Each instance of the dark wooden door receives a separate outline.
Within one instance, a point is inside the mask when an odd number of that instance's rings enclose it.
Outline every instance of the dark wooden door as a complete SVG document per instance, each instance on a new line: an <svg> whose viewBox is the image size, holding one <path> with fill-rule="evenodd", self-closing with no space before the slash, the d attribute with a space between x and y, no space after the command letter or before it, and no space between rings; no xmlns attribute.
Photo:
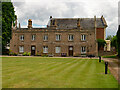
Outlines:
<svg viewBox="0 0 120 90"><path fill-rule="evenodd" d="M36 50L35 46L31 46L31 55L35 55L35 48Z"/></svg>
<svg viewBox="0 0 120 90"><path fill-rule="evenodd" d="M69 46L69 56L73 56L73 46Z"/></svg>

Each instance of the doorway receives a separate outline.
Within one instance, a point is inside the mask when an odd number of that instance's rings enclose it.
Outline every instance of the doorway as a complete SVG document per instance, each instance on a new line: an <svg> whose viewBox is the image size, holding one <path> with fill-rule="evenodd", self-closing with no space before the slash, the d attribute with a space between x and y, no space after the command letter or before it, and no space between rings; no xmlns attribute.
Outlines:
<svg viewBox="0 0 120 90"><path fill-rule="evenodd" d="M73 56L73 46L69 46L69 56Z"/></svg>
<svg viewBox="0 0 120 90"><path fill-rule="evenodd" d="M35 55L36 47L35 46L31 46L31 55Z"/></svg>

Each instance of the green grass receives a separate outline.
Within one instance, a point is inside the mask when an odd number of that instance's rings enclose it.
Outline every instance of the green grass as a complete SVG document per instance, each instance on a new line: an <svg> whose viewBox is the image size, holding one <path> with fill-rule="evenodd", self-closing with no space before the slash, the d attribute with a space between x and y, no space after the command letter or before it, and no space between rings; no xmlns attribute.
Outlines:
<svg viewBox="0 0 120 90"><path fill-rule="evenodd" d="M35 57L3 57L2 60L2 67L3 73L2 71L3 76L2 77L3 81L2 84L3 88L118 88L118 84L114 77L110 73L110 71L109 70L109 74L105 75L104 72L104 62L99 63L97 59L87 59L69 58L59 58Z"/></svg>
<svg viewBox="0 0 120 90"><path fill-rule="evenodd" d="M111 55L107 56L101 56L104 58L117 58L117 56L115 55Z"/></svg>

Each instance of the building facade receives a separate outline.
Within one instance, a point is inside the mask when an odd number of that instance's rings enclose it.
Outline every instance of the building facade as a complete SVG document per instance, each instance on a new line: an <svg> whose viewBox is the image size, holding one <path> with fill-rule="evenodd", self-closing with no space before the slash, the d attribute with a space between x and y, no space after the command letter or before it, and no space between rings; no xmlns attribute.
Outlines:
<svg viewBox="0 0 120 90"><path fill-rule="evenodd" d="M11 51L18 54L22 54L25 52L30 52L32 56L37 54L40 55L48 55L59 56L63 55L70 56L76 56L89 55L93 55L97 56L98 54L98 48L97 44L96 39L100 38L105 39L105 30L107 26L106 22L103 16L100 18L96 18L96 16L93 17L95 18L52 18L52 16L50 16L50 19L48 24L46 28L33 28L32 25L32 21L30 18L28 21L28 28L20 28L20 23L18 28L17 26L17 20L14 28L12 25L12 38L10 42L10 47Z"/></svg>

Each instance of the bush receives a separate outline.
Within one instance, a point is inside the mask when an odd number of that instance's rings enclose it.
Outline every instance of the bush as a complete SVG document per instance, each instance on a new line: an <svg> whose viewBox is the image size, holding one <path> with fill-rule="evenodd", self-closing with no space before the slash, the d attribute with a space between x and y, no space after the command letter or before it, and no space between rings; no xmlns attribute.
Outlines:
<svg viewBox="0 0 120 90"><path fill-rule="evenodd" d="M106 43L106 41L102 39L97 39L98 46L98 50L100 50L101 47L103 47L103 49Z"/></svg>
<svg viewBox="0 0 120 90"><path fill-rule="evenodd" d="M9 55L12 56L17 56L17 53L10 52Z"/></svg>
<svg viewBox="0 0 120 90"><path fill-rule="evenodd" d="M23 56L27 56L27 53L25 52L24 51Z"/></svg>
<svg viewBox="0 0 120 90"><path fill-rule="evenodd" d="M23 56L30 56L32 54L29 52L25 52L24 51Z"/></svg>
<svg viewBox="0 0 120 90"><path fill-rule="evenodd" d="M48 57L48 55L42 55L42 57Z"/></svg>

